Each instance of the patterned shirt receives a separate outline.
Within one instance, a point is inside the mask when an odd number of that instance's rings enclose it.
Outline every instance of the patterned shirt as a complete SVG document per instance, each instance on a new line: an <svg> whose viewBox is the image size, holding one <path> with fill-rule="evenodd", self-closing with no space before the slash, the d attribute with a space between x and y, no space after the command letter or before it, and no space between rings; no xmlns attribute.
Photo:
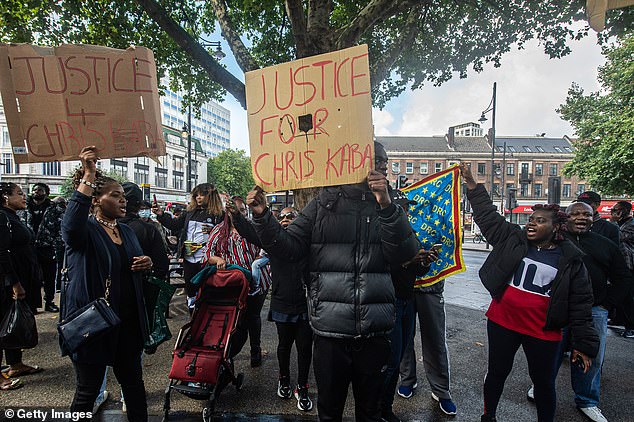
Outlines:
<svg viewBox="0 0 634 422"><path fill-rule="evenodd" d="M225 252L219 243L221 236L221 232L225 227L225 222L217 225L211 230L207 247L206 255L208 259L212 256L218 256L225 260L228 265L231 264L237 265L251 272L251 265L260 255L260 248L249 242L238 234L236 230L231 230L227 240L228 244ZM262 293L267 293L271 283L271 277L268 267L262 269L260 282Z"/></svg>
<svg viewBox="0 0 634 422"><path fill-rule="evenodd" d="M634 219L630 218L624 223L620 225L620 242L619 246L625 260L627 266L629 270L634 272Z"/></svg>

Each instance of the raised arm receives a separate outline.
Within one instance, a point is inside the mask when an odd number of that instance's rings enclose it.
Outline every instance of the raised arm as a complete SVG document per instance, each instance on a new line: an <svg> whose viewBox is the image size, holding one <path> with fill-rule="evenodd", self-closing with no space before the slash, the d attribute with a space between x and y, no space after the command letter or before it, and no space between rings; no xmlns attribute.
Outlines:
<svg viewBox="0 0 634 422"><path fill-rule="evenodd" d="M474 179L469 168L464 162L460 164L461 175L467 186L467 197L473 209L473 217L484 236L491 245L495 245L499 242L505 239L514 231L521 230L519 226L508 222L505 218L498 213L488 193L482 184L477 184Z"/></svg>
<svg viewBox="0 0 634 422"><path fill-rule="evenodd" d="M96 187L95 182L97 176L96 163L98 159L96 146L83 147L79 155L82 165L83 175L75 191L70 198L66 212L62 221L61 231L64 242L70 247L76 249L83 248L86 240L88 213L89 214L94 188Z"/></svg>

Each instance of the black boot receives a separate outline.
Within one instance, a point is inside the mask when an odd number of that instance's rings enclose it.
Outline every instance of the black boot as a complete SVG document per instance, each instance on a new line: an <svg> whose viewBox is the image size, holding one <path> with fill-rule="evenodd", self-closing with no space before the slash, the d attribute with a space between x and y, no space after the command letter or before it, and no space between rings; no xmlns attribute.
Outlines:
<svg viewBox="0 0 634 422"><path fill-rule="evenodd" d="M495 416L491 416L486 414L483 414L481 417L481 422L497 422L497 420Z"/></svg>

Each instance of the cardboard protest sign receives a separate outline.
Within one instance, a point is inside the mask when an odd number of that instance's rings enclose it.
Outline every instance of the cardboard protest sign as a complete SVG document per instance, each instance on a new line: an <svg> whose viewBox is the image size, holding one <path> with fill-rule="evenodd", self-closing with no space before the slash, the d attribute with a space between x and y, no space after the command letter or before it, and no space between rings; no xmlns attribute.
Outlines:
<svg viewBox="0 0 634 422"><path fill-rule="evenodd" d="M252 168L255 182L266 191L274 191L301 188L356 183L362 181L373 166L373 131L371 111L371 92L367 44L246 73L247 108Z"/></svg>
<svg viewBox="0 0 634 422"><path fill-rule="evenodd" d="M123 50L87 45L64 45L57 47L45 47L23 44L0 44L0 89L16 163L75 160L83 146L96 145L101 158L142 156L158 157L165 154L165 143L163 139L155 62L152 51L143 47L133 47Z"/></svg>

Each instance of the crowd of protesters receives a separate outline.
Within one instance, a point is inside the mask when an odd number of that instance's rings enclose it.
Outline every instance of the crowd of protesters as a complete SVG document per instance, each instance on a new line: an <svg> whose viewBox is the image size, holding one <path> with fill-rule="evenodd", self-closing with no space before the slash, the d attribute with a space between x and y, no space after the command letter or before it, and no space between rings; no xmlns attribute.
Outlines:
<svg viewBox="0 0 634 422"><path fill-rule="evenodd" d="M73 350L60 349L71 360L77 377L71 411L94 411L109 397L104 384L108 367L113 367L130 422L148 420L142 364L143 351L152 353L145 342L149 328L144 288L148 276L169 279L170 259L181 260L188 308L193 309L197 288L190 280L207 265L215 265L219 271L233 263L253 273L244 317L234 333L230 355L237 355L249 339L251 368L262 365L261 331L263 306L270 289L269 321L275 323L278 337L277 352L279 375L276 394L282 399L296 398L299 411L313 410L312 394L316 393L319 420L341 420L350 385L354 395L356 420L399 422L393 396L411 398L417 385L414 339L417 314L420 327L425 374L440 410L450 417L459 412L450 391L449 357L446 343L443 283L414 289L415 279L425 274L438 253L423 248L407 219L412 201L387 183L387 155L382 145L375 143L375 165L363 183L324 188L301 212L292 207L271 210L261 189L255 188L245 198L222 193L210 182L194 187L188 207L178 216L144 200L141 189L133 183L122 184L100 173L96 147L85 147L80 154L82 166L73 177L75 189L67 203L61 196L51 200L49 186L35 183L28 199L18 184L0 182L0 267L5 278L0 294L0 317L4 317L14 300L25 300L34 315L41 309L65 317L104 295L121 322L115 329ZM521 346L528 362L528 373L533 384L528 393L540 422L554 421L556 401L555 377L567 352L571 361L571 382L577 407L590 421L607 421L600 409L601 376L609 317L625 326L624 337L634 337L633 293L634 225L631 202L619 201L612 207L610 223L597 214L601 199L597 192L584 192L565 211L556 205L536 205L524 229L505 220L496 210L483 186L476 183L467 165L459 166L476 223L493 248L478 273L492 300L487 311L488 365L483 385L484 405L481 421L494 421L505 381L513 369L514 357ZM6 349L0 391L21 388L22 378L46 369L24 361L22 349ZM291 352L295 344L297 360L296 379L291 381ZM308 381L312 364L317 390L310 394ZM177 238L176 246L170 251L169 233ZM61 289L63 300L58 308L54 297Z"/></svg>

